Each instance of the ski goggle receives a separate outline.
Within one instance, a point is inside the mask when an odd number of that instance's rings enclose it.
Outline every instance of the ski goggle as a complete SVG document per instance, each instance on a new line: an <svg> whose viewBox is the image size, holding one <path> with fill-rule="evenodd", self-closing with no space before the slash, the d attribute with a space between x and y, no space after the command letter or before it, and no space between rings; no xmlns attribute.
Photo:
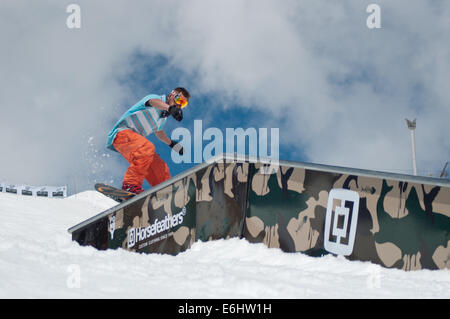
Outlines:
<svg viewBox="0 0 450 319"><path fill-rule="evenodd" d="M176 104L180 105L181 108L183 108L187 106L188 104L188 100L184 97L181 96L181 93L177 93L179 94L175 95L175 100Z"/></svg>

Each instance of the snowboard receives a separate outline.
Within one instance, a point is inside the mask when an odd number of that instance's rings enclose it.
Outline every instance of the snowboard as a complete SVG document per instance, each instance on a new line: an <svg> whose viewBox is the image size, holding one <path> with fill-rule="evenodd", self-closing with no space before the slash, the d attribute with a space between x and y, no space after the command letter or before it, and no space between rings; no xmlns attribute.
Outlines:
<svg viewBox="0 0 450 319"><path fill-rule="evenodd" d="M104 195L111 198L116 201L120 203L121 203L135 196L136 194L123 190L114 187L106 184L101 183L97 183L96 185L95 183L95 189Z"/></svg>

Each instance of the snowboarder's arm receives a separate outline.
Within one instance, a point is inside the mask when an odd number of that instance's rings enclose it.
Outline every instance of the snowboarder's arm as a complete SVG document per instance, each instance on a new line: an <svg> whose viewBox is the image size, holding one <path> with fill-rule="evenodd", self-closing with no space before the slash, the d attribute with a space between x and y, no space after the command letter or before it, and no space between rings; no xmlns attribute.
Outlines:
<svg viewBox="0 0 450 319"><path fill-rule="evenodd" d="M155 134L160 140L170 146L170 147L181 155L183 155L184 151L184 149L181 144L180 144L177 142L170 139L163 130L159 130L161 131L156 131Z"/></svg>
<svg viewBox="0 0 450 319"><path fill-rule="evenodd" d="M145 105L148 106L152 106L162 111L168 111L169 107L169 105L159 99L149 99L146 103Z"/></svg>
<svg viewBox="0 0 450 319"><path fill-rule="evenodd" d="M165 143L165 144L170 145L172 142L172 140L168 137L164 131L165 130L159 130L161 131L156 131L154 132L158 139Z"/></svg>
<svg viewBox="0 0 450 319"><path fill-rule="evenodd" d="M149 99L145 104L145 106L151 106L156 108L161 111L164 111L161 113L163 117L167 117L169 114L173 116L177 121L181 121L183 118L182 110L174 105L171 106L167 104L159 99Z"/></svg>

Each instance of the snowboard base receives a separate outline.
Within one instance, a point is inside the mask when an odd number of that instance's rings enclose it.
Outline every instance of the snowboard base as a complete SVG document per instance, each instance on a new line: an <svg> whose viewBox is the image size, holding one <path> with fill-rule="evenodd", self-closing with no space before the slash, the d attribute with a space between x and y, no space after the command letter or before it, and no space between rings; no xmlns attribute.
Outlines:
<svg viewBox="0 0 450 319"><path fill-rule="evenodd" d="M95 189L104 195L111 198L116 201L120 203L121 203L135 196L136 194L116 188L112 186L105 184L101 183L97 183L96 185L95 183Z"/></svg>

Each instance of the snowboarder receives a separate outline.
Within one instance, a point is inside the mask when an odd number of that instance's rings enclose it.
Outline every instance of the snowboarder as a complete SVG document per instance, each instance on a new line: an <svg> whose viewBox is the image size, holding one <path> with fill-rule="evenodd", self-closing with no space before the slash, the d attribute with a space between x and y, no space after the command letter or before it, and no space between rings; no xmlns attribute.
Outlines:
<svg viewBox="0 0 450 319"><path fill-rule="evenodd" d="M155 151L155 146L146 137L153 132L159 139L181 155L183 154L183 147L178 143L170 139L162 129L168 117L172 115L178 122L183 119L182 108L187 106L190 95L188 91L182 87L177 87L171 91L169 95L159 95L151 94L146 96L125 112L115 125L108 135L107 147L120 153L127 161L130 165L123 178L122 189L133 193L138 194L144 191L142 187L145 178L151 186L155 186L170 178L169 168L166 164Z"/></svg>

